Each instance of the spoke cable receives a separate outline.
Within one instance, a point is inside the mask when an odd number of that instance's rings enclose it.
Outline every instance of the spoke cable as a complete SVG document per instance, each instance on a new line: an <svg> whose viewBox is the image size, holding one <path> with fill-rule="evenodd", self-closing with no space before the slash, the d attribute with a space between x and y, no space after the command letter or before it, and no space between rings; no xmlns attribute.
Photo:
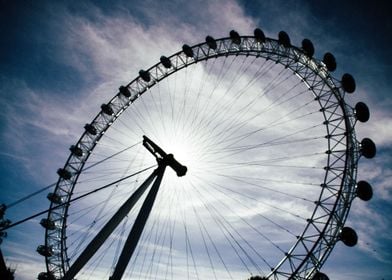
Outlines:
<svg viewBox="0 0 392 280"><path fill-rule="evenodd" d="M74 198L68 201L52 207L46 210L37 213L33 215L18 221L10 224L1 229L6 230L20 224L37 217L41 215L49 212L53 210L61 208L75 201L83 198L91 194L107 188L125 180L144 172L153 168L157 166L155 165L154 165L134 173L110 183L91 191L87 193Z"/></svg>

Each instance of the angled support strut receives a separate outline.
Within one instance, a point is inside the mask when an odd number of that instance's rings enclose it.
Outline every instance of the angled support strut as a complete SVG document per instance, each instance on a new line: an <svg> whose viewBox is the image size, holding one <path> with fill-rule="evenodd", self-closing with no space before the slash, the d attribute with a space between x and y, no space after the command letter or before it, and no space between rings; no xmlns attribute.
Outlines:
<svg viewBox="0 0 392 280"><path fill-rule="evenodd" d="M172 154L167 154L157 145L147 137L143 135L143 144L156 158L159 166L152 173L139 187L117 211L93 239L70 267L61 280L72 280L77 274L99 249L137 202L153 181L153 184L140 210L126 241L112 276L108 280L120 280L122 277L136 247L140 238L152 208L162 180L166 167L169 166L176 172L179 177L185 175L187 171L187 167L182 165L174 158Z"/></svg>
<svg viewBox="0 0 392 280"><path fill-rule="evenodd" d="M182 165L176 160L172 154L166 154L162 149L146 136L143 136L143 144L156 158L158 163L158 167L156 170L156 178L143 204L131 230L125 243L112 276L108 280L121 280L121 279L138 243L152 208L161 183L166 167L169 166L176 172L179 177L185 175L187 171L187 167Z"/></svg>
<svg viewBox="0 0 392 280"><path fill-rule="evenodd" d="M72 280L76 275L84 266L91 258L102 245L124 218L130 211L157 175L157 168L132 195L128 199L118 210L93 239L75 261L63 277L62 280Z"/></svg>

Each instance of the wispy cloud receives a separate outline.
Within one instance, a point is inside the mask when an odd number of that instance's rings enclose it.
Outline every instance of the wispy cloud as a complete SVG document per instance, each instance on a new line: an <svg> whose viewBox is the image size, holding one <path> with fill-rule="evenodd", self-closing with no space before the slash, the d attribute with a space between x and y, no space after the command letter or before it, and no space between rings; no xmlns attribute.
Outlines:
<svg viewBox="0 0 392 280"><path fill-rule="evenodd" d="M29 172L30 176L41 182L51 181L55 177L55 171L65 160L68 153L67 148L76 141L83 131L83 124L89 122L99 110L99 106L109 100L116 92L119 85L127 83L136 76L140 69L144 69L156 63L161 55L169 55L180 49L183 43L192 44L203 41L206 35L217 37L227 36L230 29L236 29L242 34L251 34L257 22L265 23L267 35L276 37L276 32L285 29L292 35L293 43L299 45L302 36L315 37L317 55L322 56L321 51L338 49L345 46L341 39L334 37L333 28L326 33L326 27L317 26L318 21L305 6L296 5L290 13L283 12L280 6L270 3L268 10L270 17L263 11L259 12L266 16L261 20L247 15L242 7L235 1L193 1L187 4L183 1L161 4L155 1L146 1L135 7L135 3L126 3L114 4L113 11L109 12L90 2L74 6L62 4L49 4L44 11L50 14L47 24L52 36L47 38L39 37L40 42L47 46L52 60L71 69L63 74L77 76L83 81L77 93L67 93L63 84L54 93L47 89L40 89L18 77L14 78L3 74L1 87L2 121L5 125L2 131L2 139L7 144L1 152L3 156L11 157L21 162ZM353 207L354 218L349 220L356 224L361 240L358 247L367 253L373 254L376 259L382 260L390 257L377 241L379 232L388 232L389 223L382 214L370 207L360 207L355 203ZM370 124L358 125L359 135L371 136L376 143L382 147L390 147L392 137L389 127L391 116L387 109L374 111ZM389 161L382 154L380 162L376 169L372 164L365 164L360 177L378 182L374 192L386 202L391 198ZM25 264L18 267L18 276L24 279L30 279L36 272L34 265L37 259L29 255ZM232 206L244 217L251 217L252 213L248 208ZM257 210L271 214L271 210L256 203ZM290 209L292 204L288 202L283 202L279 205L285 209ZM297 208L299 213L309 213L308 209ZM370 221L374 221L372 230L367 229ZM377 244L377 252L372 252L373 244ZM337 56L344 57L345 53L337 51ZM213 197L210 202L212 206L217 197ZM330 22L329 27L334 27L336 22ZM198 208L201 202L193 201ZM12 93L12 99L4 93ZM54 175L47 176L49 169ZM302 181L306 176L305 172L301 176ZM265 201L277 205L276 201ZM288 224L292 217L286 217ZM281 174L282 179L289 174ZM366 92L361 98L366 99ZM298 190L298 195L305 195ZM389 240L386 234L383 239Z"/></svg>

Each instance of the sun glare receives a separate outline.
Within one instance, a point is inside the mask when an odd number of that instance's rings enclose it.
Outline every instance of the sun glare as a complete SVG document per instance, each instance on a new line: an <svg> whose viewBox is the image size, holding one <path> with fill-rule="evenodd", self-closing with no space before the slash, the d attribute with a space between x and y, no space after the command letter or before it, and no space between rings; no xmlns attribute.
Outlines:
<svg viewBox="0 0 392 280"><path fill-rule="evenodd" d="M185 133L179 133L174 136L166 135L162 137L162 141L161 146L167 154L173 154L175 159L181 164L186 166L188 170L186 176L189 177L197 170L201 168L202 156L201 152L203 149L199 141L193 141L187 137Z"/></svg>

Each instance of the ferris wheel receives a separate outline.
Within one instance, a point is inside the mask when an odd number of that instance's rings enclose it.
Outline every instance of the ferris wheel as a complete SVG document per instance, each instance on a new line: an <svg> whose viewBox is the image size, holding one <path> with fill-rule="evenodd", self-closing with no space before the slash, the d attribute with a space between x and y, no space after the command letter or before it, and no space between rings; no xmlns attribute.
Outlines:
<svg viewBox="0 0 392 280"><path fill-rule="evenodd" d="M348 73L337 79L331 74L337 67L332 53L326 53L321 61L313 57L315 48L309 39L303 39L301 48L293 46L287 33L280 32L277 40L266 37L261 29L255 29L253 36L241 36L233 29L229 37L218 39L207 36L205 42L192 46L184 45L180 51L170 56L162 56L158 63L146 70L141 70L135 79L122 87L108 103L102 105L96 117L84 127L86 131L70 149L70 154L64 166L58 170L59 179L54 191L49 193L50 207L47 218L40 220L45 230L45 244L38 247L38 252L45 257L47 270L39 274L38 279L246 279L250 277L266 279L329 279L320 270L336 243L341 241L350 247L357 243L356 231L344 225L353 199L369 200L372 195L371 186L365 181L357 180L357 165L360 157L373 158L376 152L375 144L368 138L357 140L354 125L369 120L369 110L365 103L359 102L353 107L346 103L346 97L355 91L355 79Z"/></svg>

